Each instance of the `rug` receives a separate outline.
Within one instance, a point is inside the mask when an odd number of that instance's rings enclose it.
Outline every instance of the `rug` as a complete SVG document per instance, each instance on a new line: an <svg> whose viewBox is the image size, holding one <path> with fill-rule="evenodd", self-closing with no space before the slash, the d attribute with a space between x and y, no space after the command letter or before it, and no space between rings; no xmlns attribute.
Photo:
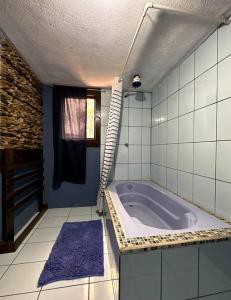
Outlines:
<svg viewBox="0 0 231 300"><path fill-rule="evenodd" d="M64 280L72 280L92 276L103 276L104 274L103 240L103 233L101 220L95 220L93 221L89 221L68 223L64 223L55 244L40 276L38 283L38 287L57 281Z"/></svg>

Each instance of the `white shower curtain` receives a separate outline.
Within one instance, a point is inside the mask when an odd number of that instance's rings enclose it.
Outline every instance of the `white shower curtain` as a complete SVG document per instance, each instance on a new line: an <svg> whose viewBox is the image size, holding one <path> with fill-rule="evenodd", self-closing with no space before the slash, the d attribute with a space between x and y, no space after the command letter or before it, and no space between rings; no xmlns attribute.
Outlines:
<svg viewBox="0 0 231 300"><path fill-rule="evenodd" d="M114 159L115 154L118 142L118 135L121 116L122 92L123 85L121 79L119 82L119 77L115 77L113 86L112 87L112 93L110 106L109 111L109 116L106 137L104 153L102 167L101 171L100 184L98 192L97 203L97 210L100 214L103 210L103 204L104 190L107 186Z"/></svg>

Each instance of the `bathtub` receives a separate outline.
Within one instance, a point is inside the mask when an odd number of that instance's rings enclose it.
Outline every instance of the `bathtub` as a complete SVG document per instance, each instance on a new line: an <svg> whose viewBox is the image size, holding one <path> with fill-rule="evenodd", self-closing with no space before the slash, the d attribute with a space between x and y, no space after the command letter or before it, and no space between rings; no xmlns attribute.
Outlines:
<svg viewBox="0 0 231 300"><path fill-rule="evenodd" d="M230 225L205 212L201 209L173 194L161 188L152 182L146 181L115 181L110 184L108 188L116 211L117 213L126 238L144 237L165 235L179 233L193 232L214 229L219 229L231 227Z"/></svg>

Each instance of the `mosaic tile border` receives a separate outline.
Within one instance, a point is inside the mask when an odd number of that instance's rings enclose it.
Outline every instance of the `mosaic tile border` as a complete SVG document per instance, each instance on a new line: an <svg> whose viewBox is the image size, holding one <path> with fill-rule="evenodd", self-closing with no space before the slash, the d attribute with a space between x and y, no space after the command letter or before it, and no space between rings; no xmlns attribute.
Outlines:
<svg viewBox="0 0 231 300"><path fill-rule="evenodd" d="M159 236L142 237L134 238L126 238L124 233L117 213L112 200L109 190L105 188L105 198L107 202L109 212L114 228L119 249L121 253L131 252L145 250L151 250L167 248L184 246L191 245L200 244L208 242L213 242L227 240L231 239L231 228L213 229L194 232L181 233L175 234L171 234Z"/></svg>

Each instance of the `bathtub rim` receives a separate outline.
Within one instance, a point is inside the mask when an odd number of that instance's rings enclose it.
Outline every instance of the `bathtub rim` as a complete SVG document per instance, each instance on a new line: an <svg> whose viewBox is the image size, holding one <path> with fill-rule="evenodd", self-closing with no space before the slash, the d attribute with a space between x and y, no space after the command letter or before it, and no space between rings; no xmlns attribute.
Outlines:
<svg viewBox="0 0 231 300"><path fill-rule="evenodd" d="M126 237L116 209L112 199L110 184L104 191L105 196L105 200L107 204L109 214L112 221L118 245L120 252L123 253L130 252L136 250L157 249L174 247L178 247L182 246L199 244L218 241L229 240L231 239L231 227L225 227L218 229L212 229L204 230L193 232L178 233L162 235L154 236L156 235L145 237L136 237L128 238ZM156 184L151 181L136 181L129 180L125 181L113 181L111 184L115 185L116 184L128 182L149 184L153 185L159 190L166 194L173 195L178 198L182 200L181 198L163 188ZM229 226L231 225L231 223L208 212L202 209L201 207L183 199L183 200L205 212L211 216L226 223Z"/></svg>

